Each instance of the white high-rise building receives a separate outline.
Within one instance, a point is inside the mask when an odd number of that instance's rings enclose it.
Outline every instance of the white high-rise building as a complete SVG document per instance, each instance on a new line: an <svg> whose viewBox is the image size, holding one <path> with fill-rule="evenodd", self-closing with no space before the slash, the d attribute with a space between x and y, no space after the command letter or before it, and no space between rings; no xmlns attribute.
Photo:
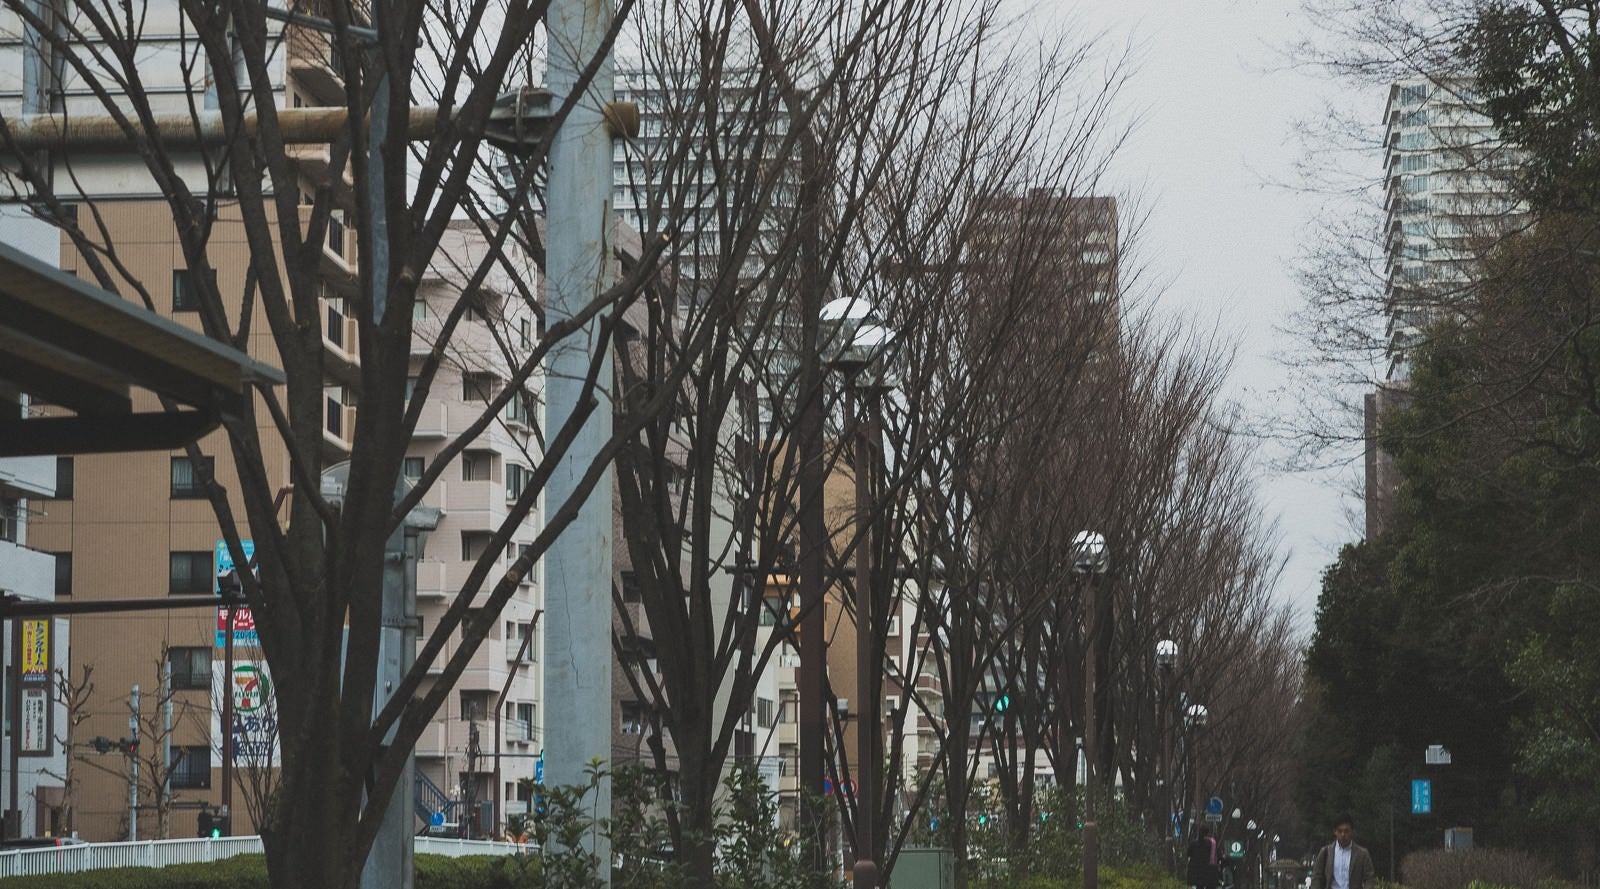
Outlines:
<svg viewBox="0 0 1600 889"><path fill-rule="evenodd" d="M1385 381L1364 398L1366 531L1369 538L1383 531L1397 481L1391 457L1376 445L1381 418L1403 395L1410 377L1410 359L1432 323L1447 316L1468 297L1478 277L1477 264L1498 238L1517 227L1524 210L1513 195L1507 175L1519 162L1517 151L1504 144L1470 80L1418 78L1391 84L1385 110L1384 247Z"/></svg>

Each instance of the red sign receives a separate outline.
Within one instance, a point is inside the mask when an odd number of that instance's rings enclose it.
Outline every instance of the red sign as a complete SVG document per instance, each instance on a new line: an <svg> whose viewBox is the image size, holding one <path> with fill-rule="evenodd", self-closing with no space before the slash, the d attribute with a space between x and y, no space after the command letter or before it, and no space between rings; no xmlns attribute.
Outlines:
<svg viewBox="0 0 1600 889"><path fill-rule="evenodd" d="M241 606L235 609L233 629L237 631L252 631L256 629L250 608ZM227 618L228 610L220 607L217 612L216 631L223 632L227 630Z"/></svg>

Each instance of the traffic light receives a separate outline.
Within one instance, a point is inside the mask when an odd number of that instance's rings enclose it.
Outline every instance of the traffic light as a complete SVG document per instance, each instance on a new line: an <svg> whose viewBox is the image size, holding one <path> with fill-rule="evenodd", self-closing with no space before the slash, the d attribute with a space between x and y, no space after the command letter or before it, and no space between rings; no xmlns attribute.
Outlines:
<svg viewBox="0 0 1600 889"><path fill-rule="evenodd" d="M119 750L126 755L135 757L138 753L138 739L123 738L119 740L117 745Z"/></svg>
<svg viewBox="0 0 1600 889"><path fill-rule="evenodd" d="M103 736L97 736L92 739L91 743L97 753L102 754L109 753L113 747L113 743L110 739Z"/></svg>
<svg viewBox="0 0 1600 889"><path fill-rule="evenodd" d="M998 714L1003 714L1010 707L1010 698L1008 694L1002 694L995 699L994 704L994 712Z"/></svg>
<svg viewBox="0 0 1600 889"><path fill-rule="evenodd" d="M217 839L231 836L231 815L223 810L213 811L209 809L203 809L198 813L197 824L197 836L201 838Z"/></svg>
<svg viewBox="0 0 1600 889"><path fill-rule="evenodd" d="M219 575L217 579L219 595L224 601L233 600L239 600L243 598L242 580L236 570L231 569Z"/></svg>

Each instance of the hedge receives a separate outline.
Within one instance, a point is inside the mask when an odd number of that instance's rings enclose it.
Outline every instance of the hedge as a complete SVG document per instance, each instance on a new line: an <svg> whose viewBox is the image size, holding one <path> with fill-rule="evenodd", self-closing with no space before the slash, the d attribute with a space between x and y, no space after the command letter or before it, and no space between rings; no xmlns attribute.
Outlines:
<svg viewBox="0 0 1600 889"><path fill-rule="evenodd" d="M246 855L208 863L175 865L163 868L117 868L0 879L0 885L8 889L270 889L264 855ZM457 858L419 853L416 857L416 889L525 889L537 886L537 860L521 862L509 857L473 856Z"/></svg>

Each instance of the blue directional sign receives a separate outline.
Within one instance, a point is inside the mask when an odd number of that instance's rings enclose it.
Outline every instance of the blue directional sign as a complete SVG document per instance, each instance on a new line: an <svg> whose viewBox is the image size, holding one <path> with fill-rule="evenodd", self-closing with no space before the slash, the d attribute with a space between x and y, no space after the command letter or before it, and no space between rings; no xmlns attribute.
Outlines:
<svg viewBox="0 0 1600 889"><path fill-rule="evenodd" d="M444 826L445 822L445 815L443 811L436 811L430 814L430 826L436 828Z"/></svg>
<svg viewBox="0 0 1600 889"><path fill-rule="evenodd" d="M535 767L534 782L542 785L544 776L544 759L542 753L535 762Z"/></svg>
<svg viewBox="0 0 1600 889"><path fill-rule="evenodd" d="M1224 806L1224 802L1219 796L1211 796L1206 803L1206 814L1219 815L1223 814Z"/></svg>
<svg viewBox="0 0 1600 889"><path fill-rule="evenodd" d="M1432 810L1431 789L1431 779L1413 779L1411 783L1412 814L1431 814Z"/></svg>

